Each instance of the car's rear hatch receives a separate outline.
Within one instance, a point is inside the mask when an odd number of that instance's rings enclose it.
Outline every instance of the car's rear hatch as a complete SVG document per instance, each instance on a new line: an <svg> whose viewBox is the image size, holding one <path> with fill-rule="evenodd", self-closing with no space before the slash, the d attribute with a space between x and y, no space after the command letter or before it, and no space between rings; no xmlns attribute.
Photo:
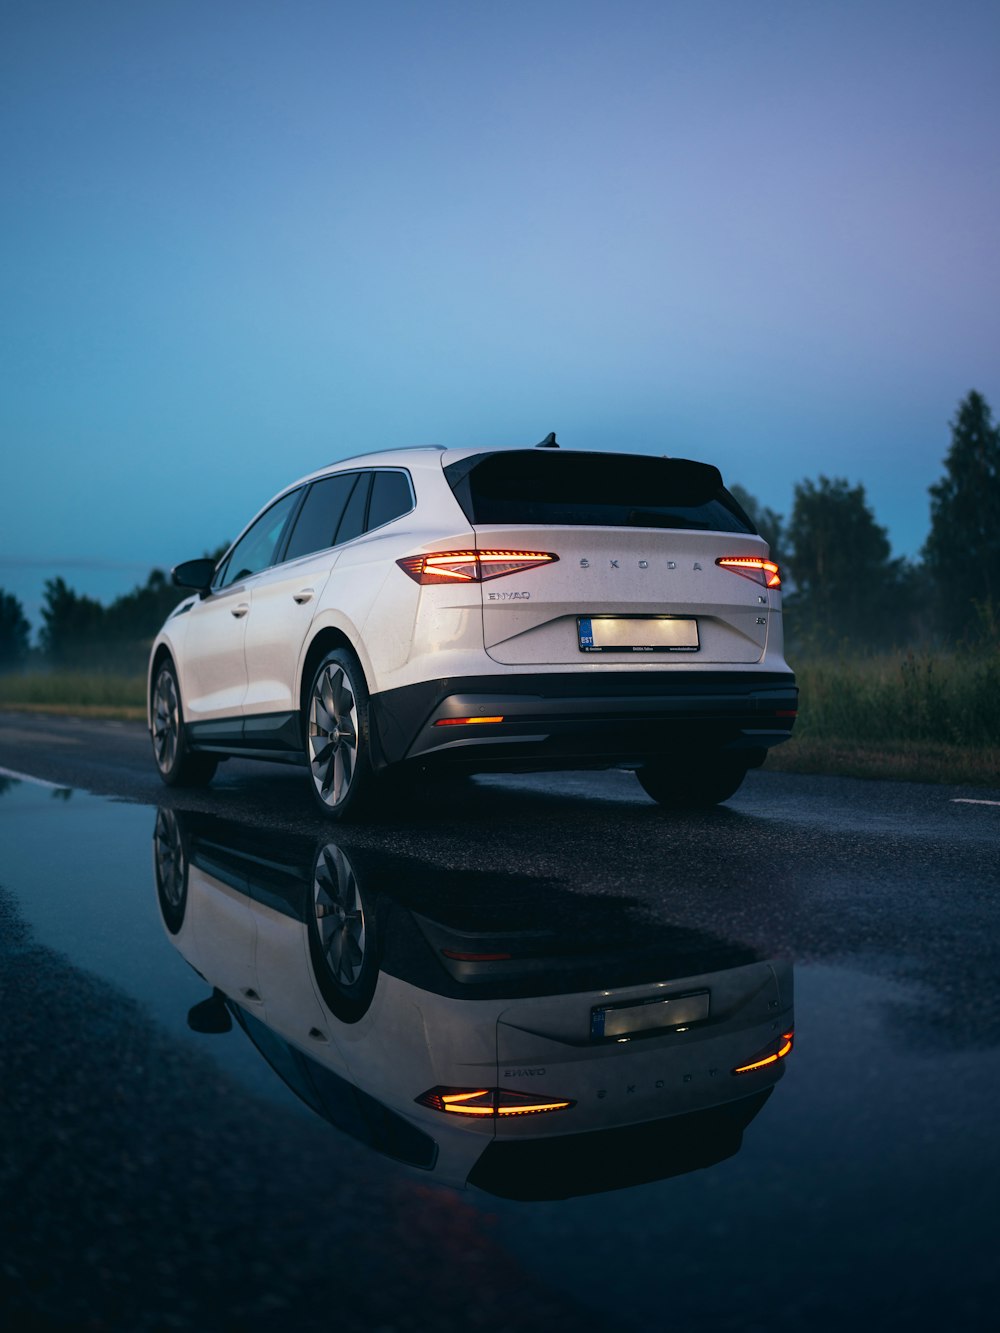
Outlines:
<svg viewBox="0 0 1000 1333"><path fill-rule="evenodd" d="M523 553L524 569L482 582L484 647L496 661L513 665L686 665L753 664L763 657L773 593L761 582L738 576L715 562L722 557L768 557L767 545L726 490L716 468L688 460L545 450L498 451L445 462L445 476L474 527L478 552ZM538 564L531 557L555 556Z"/></svg>

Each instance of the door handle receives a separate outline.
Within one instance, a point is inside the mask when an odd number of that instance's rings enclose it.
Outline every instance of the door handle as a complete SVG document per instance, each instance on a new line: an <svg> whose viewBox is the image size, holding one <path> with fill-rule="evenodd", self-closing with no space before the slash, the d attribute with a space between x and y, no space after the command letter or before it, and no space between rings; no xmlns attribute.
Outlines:
<svg viewBox="0 0 1000 1333"><path fill-rule="evenodd" d="M314 595L314 588L305 588L293 595L293 600L300 605L307 603Z"/></svg>
<svg viewBox="0 0 1000 1333"><path fill-rule="evenodd" d="M249 604L243 603L231 609L231 614L236 618L241 618L247 614L249 610Z"/></svg>

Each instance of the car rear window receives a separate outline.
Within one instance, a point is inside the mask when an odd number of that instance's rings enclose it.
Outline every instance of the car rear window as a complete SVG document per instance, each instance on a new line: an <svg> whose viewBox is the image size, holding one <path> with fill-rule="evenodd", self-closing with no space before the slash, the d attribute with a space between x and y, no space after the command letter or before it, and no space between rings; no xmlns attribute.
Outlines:
<svg viewBox="0 0 1000 1333"><path fill-rule="evenodd" d="M467 518L475 525L502 523L555 525L671 528L756 533L756 527L723 485L720 472L714 466L690 460L604 453L559 453L553 450L518 450L477 455L444 467L445 475Z"/></svg>

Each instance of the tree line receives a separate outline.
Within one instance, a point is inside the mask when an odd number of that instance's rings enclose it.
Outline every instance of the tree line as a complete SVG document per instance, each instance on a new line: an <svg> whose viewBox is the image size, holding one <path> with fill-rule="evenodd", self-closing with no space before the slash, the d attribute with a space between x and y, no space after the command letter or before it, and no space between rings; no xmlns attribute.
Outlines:
<svg viewBox="0 0 1000 1333"><path fill-rule="evenodd" d="M930 531L917 561L892 556L887 530L877 522L862 485L837 476L798 482L789 519L763 507L741 486L732 489L769 543L785 579L785 625L790 648L800 651L859 650L987 644L1000 647L1000 430L983 395L973 390L960 404L951 425L951 438L942 478L930 487Z"/></svg>
<svg viewBox="0 0 1000 1333"><path fill-rule="evenodd" d="M730 487L768 543L783 572L786 635L793 653L841 649L867 651L901 647L988 643L1000 646L1000 430L984 397L974 390L958 405L941 479L930 487L930 531L918 561L893 558L886 529L877 522L863 485L824 475L797 483L788 519L759 503L745 487ZM106 606L69 588L61 577L46 581L38 648L30 648L30 627L19 600L0 589L0 670L22 667L34 657L51 666L141 670L150 641L182 595L162 570L154 569L145 583Z"/></svg>
<svg viewBox="0 0 1000 1333"><path fill-rule="evenodd" d="M173 586L166 572L154 568L144 583L106 605L70 588L61 576L45 582L38 647L34 649L30 646L31 626L18 599L0 589L0 669L16 669L35 664L66 669L113 669L128 673L144 669L151 641L175 606L189 594ZM228 542L207 557L218 560L228 547Z"/></svg>

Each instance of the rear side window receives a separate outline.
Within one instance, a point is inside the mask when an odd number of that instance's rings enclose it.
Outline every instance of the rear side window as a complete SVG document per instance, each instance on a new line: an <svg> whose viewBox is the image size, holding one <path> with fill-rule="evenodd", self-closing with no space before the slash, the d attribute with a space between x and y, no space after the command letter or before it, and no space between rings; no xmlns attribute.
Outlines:
<svg viewBox="0 0 1000 1333"><path fill-rule="evenodd" d="M381 526L410 511L414 506L409 480L404 472L397 471L375 471L368 513L367 527L368 531Z"/></svg>
<svg viewBox="0 0 1000 1333"><path fill-rule="evenodd" d="M554 450L520 450L478 455L447 466L444 472L465 514L473 525L495 523L688 529L755 533L751 520L723 486L720 471L711 465L687 460L600 453L559 453Z"/></svg>
<svg viewBox="0 0 1000 1333"><path fill-rule="evenodd" d="M372 473L367 472L358 474L358 480L352 491L335 535L335 544L340 544L361 535L364 530L368 495Z"/></svg>
<svg viewBox="0 0 1000 1333"><path fill-rule="evenodd" d="M284 559L291 560L332 546L347 503L358 477L358 473L345 473L322 479L311 486L295 523Z"/></svg>

